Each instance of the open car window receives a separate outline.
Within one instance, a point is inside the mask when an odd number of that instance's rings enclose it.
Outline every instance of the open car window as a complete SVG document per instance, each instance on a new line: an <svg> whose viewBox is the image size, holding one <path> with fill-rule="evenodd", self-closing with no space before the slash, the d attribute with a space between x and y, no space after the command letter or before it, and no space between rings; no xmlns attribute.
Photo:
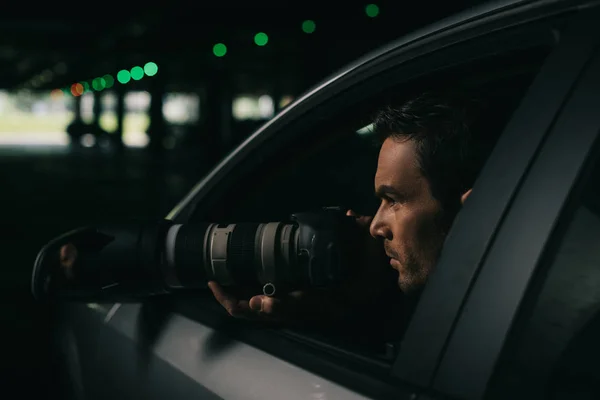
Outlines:
<svg viewBox="0 0 600 400"><path fill-rule="evenodd" d="M283 221L288 219L291 213L316 209L323 206L341 206L366 215L374 215L379 201L374 196L373 179L376 167L379 145L370 128L373 116L378 107L392 101L397 103L423 90L434 88L442 82L453 82L459 90L473 90L496 105L492 107L498 111L496 123L504 124L522 97L551 47L540 46L471 63L444 71L400 87L382 88L382 93L355 106L341 109L334 119L323 120L309 128L304 138L291 142L254 170L246 171L233 182L231 188L210 211L202 209L191 216L190 222L206 221L224 223Z"/></svg>

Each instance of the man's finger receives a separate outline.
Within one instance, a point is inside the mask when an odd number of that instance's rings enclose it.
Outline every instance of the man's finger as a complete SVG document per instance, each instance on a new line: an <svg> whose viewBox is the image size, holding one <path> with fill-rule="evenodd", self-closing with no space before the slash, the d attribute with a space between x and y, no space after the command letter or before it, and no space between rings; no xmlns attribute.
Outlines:
<svg viewBox="0 0 600 400"><path fill-rule="evenodd" d="M215 298L226 310L230 315L235 317L242 318L251 318L253 315L252 309L251 311L247 301L241 301L236 298L225 291L217 282L212 281L208 283L208 286Z"/></svg>
<svg viewBox="0 0 600 400"><path fill-rule="evenodd" d="M361 215L357 213L354 210L348 209L345 216L354 217L359 226L364 227L369 227L372 221L373 217L371 216L367 216Z"/></svg>
<svg viewBox="0 0 600 400"><path fill-rule="evenodd" d="M217 301L224 307L228 310L233 307L236 302L237 304L237 299L225 292L217 282L211 281L208 282L208 286Z"/></svg>
<svg viewBox="0 0 600 400"><path fill-rule="evenodd" d="M250 309L258 313L263 316L271 318L276 319L283 317L282 312L282 302L279 298L270 297L262 295L252 297L249 301L249 305Z"/></svg>
<svg viewBox="0 0 600 400"><path fill-rule="evenodd" d="M249 301L249 308L254 311L259 313L262 309L262 304L263 298L264 296L259 295L252 297Z"/></svg>

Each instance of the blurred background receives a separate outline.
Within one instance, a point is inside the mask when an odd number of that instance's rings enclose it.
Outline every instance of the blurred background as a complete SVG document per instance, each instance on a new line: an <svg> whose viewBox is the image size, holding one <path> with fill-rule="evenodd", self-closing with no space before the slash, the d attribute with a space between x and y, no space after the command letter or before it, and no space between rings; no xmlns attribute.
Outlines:
<svg viewBox="0 0 600 400"><path fill-rule="evenodd" d="M191 187L226 153L301 94L358 57L417 28L474 5L476 1L420 2L381 0L372 1L318 2L188 2L173 0L162 3L111 3L103 2L59 4L17 4L0 12L0 172L2 299L2 381L29 385L23 393L52 394L52 380L47 371L52 368L47 339L52 323L43 304L36 304L30 295L29 278L36 253L51 237L83 224L125 218L163 218Z"/></svg>

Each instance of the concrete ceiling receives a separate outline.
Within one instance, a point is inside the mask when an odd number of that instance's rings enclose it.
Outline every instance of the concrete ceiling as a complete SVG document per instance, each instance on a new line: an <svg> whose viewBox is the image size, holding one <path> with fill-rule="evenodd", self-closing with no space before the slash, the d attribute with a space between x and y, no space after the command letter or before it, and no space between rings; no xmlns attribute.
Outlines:
<svg viewBox="0 0 600 400"><path fill-rule="evenodd" d="M248 2L220 0L211 3L176 0L133 5L125 2L99 2L64 5L53 3L41 7L28 2L18 7L0 12L0 89L28 88L49 90L68 86L73 83L152 61L157 63L168 84L179 87L199 85L219 74L235 80L239 85L254 86L276 81L313 80L325 75L368 50L379 46L411 30L469 6L474 1L435 2L431 1L411 2L385 0L371 1L379 5L380 13L376 18L368 18L364 7L370 1L320 2L313 1L295 2ZM226 43L229 51L224 58L214 57L211 47L218 42ZM253 43L255 32L266 32L270 41L262 48ZM316 31L309 35L301 31L301 23L307 19L316 21ZM135 84L144 85L143 79Z"/></svg>

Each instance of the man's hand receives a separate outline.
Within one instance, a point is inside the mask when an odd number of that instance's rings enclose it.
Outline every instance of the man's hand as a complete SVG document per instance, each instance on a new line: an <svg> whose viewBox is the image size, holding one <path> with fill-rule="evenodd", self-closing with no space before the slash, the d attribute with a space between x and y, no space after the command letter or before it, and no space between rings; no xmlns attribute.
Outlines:
<svg viewBox="0 0 600 400"><path fill-rule="evenodd" d="M352 210L347 210L346 215L350 217L354 217L357 223L360 227L365 229L368 234L369 227L373 219L373 217L371 216L362 216L356 213Z"/></svg>
<svg viewBox="0 0 600 400"><path fill-rule="evenodd" d="M246 319L309 325L316 323L328 323L333 324L342 319L356 307L364 305L377 290L375 279L370 278L378 275L372 268L380 259L373 253L384 254L382 245L370 236L368 231L372 216L359 216L350 209L345 215L355 217L357 224L365 230L366 259L361 264L365 267L358 273L356 278L348 282L338 291L317 289L311 289L303 291L294 291L281 296L271 297L260 295L253 296L249 299L241 299L221 287L217 282L211 281L208 285L215 298L227 311L233 317Z"/></svg>
<svg viewBox="0 0 600 400"><path fill-rule="evenodd" d="M284 298L269 297L264 295L257 295L252 297L248 300L240 299L225 290L216 281L210 281L208 285L215 298L226 310L230 315L237 318L254 319L262 319L274 321L281 321L291 317L295 309L299 308L299 303L303 302L304 292L297 291L286 294Z"/></svg>

